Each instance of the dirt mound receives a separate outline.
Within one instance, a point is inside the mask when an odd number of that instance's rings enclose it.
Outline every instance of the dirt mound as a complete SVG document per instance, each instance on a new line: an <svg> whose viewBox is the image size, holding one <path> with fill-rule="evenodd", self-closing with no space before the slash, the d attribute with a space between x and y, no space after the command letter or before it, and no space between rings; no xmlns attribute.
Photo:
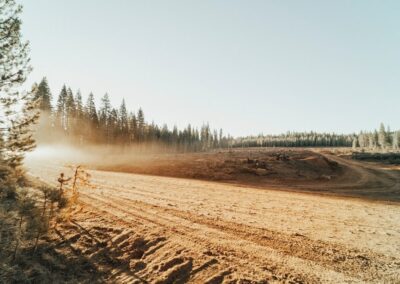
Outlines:
<svg viewBox="0 0 400 284"><path fill-rule="evenodd" d="M243 150L222 151L218 151L209 153L200 153L150 156L143 159L133 159L129 162L117 163L110 162L106 164L98 165L93 165L96 169L145 174L198 179L253 184L290 183L294 181L299 182L309 182L328 181L340 175L342 171L338 163L327 158L321 154L305 150L272 149L252 150Z"/></svg>

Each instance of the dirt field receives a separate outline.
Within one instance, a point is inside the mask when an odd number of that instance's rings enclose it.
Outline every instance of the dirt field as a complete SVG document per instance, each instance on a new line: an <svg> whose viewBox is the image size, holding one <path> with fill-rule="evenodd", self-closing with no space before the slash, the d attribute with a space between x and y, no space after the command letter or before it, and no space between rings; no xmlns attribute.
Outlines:
<svg viewBox="0 0 400 284"><path fill-rule="evenodd" d="M309 192L331 195L339 195L366 198L374 200L400 201L400 166L363 162L352 160L348 150L338 149L327 150L323 149L299 149L275 148L255 149L237 149L230 151L218 151L207 153L181 154L136 155L127 161L116 157L107 159L105 163L93 163L91 167L100 170L162 176L207 180L262 188Z"/></svg>
<svg viewBox="0 0 400 284"><path fill-rule="evenodd" d="M57 254L48 256L57 271L63 271L60 255L75 259L82 269L73 271L77 280L84 280L129 283L279 283L283 282L292 283L400 283L400 206L395 202L387 202L293 192L297 190L372 198L383 196L385 200L399 200L399 171L394 169L381 169L375 164L363 164L338 157L334 155L308 153L298 160L306 165L308 160L316 159L319 164L317 174L303 166L305 178L300 177L296 186L281 176L277 165L287 163L296 164L295 154L288 153L290 160L270 160L268 166L276 172L274 180L266 182L265 176L256 173L263 160L254 153L244 161L236 157L232 158L233 169L246 167L254 170L255 159L259 162L254 172L247 172L236 180L222 179L236 184L126 173L120 173L95 170L91 172L95 189L84 189L81 194L81 208L77 211L71 224L60 227L55 235L51 237ZM29 174L53 184L61 170L70 175L69 170L60 166L58 162L43 161L38 158L29 160ZM211 165L205 157L199 164ZM268 160L274 153L267 153L264 160ZM213 154L216 159L226 154ZM238 153L233 155L245 156L249 154ZM190 158L185 162L197 161ZM222 168L216 164L213 169ZM330 178L320 176L331 174Z"/></svg>

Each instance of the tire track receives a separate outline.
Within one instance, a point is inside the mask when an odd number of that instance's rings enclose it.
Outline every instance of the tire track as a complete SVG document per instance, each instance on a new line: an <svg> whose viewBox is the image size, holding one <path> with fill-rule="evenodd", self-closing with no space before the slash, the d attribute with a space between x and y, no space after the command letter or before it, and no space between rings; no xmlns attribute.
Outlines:
<svg viewBox="0 0 400 284"><path fill-rule="evenodd" d="M334 279L341 279L344 281L356 281L354 277L350 276L346 276L339 272L335 272L330 269L308 260L299 258L289 254L283 254L276 250L253 242L225 232L199 224L191 222L181 218L167 218L165 214L158 214L161 212L148 212L142 208L135 208L131 204L127 204L121 200L116 200L109 197L106 199L100 196L89 195L89 198L95 199L95 202L102 202L105 207L112 207L111 211L107 210L108 214L118 211L123 212L123 218L130 218L146 220L141 223L152 223L172 231L176 237L188 240L202 243L202 247L211 247L216 249L216 253L225 255L227 251L229 256L235 256L236 260L232 263L236 263L235 267L243 267L242 260L244 259L252 265L246 269L253 269L259 265L259 273L263 272L262 266L273 272L274 276L283 279L297 279L301 282L314 282L318 279L327 282L334 274ZM301 274L305 270L309 272L306 274ZM318 271L318 276L315 275L314 271ZM248 257L253 253L253 257ZM267 256L274 256L271 258ZM205 231L207 232L205 237Z"/></svg>
<svg viewBox="0 0 400 284"><path fill-rule="evenodd" d="M244 240L250 241L262 246L266 246L286 255L293 256L318 263L318 264L353 277L360 277L365 280L369 279L373 279L377 276L385 277L385 275L381 275L388 263L391 263L391 259L375 253L366 251L360 251L356 249L349 249L343 246L337 244L311 240L305 236L299 235L291 235L280 232L257 228L218 219L201 217L187 212L149 204L140 201L124 200L114 197L107 197L117 204L121 204L126 208L134 209L142 212L147 209L146 213L156 216L162 216L168 222L182 224L181 220L176 221L165 217L169 215L180 218L192 223L204 225L210 228L216 229L224 233L231 235L231 238L240 238Z"/></svg>
<svg viewBox="0 0 400 284"><path fill-rule="evenodd" d="M99 190L81 190L81 202L103 219L142 236L153 236L148 241L161 237L166 240L145 251L135 249L117 257L126 259L137 275L150 282L181 280L205 283L209 281L269 281L301 283L332 282L374 282L378 279L391 283L399 279L400 263L397 252L400 248L395 242L399 234L397 218L400 212L397 206L338 198L323 197L315 195L240 187L208 182L94 171L92 171L94 184ZM391 173L391 180L386 175L379 176L380 172L374 172L374 177L369 177L370 169L359 169L360 173L358 186L375 178L386 179L394 191L398 185L397 173ZM35 173L46 181L60 173L60 168L43 166ZM124 250L128 242L123 240L116 245L122 245ZM119 237L135 241L134 237L123 235ZM263 218L278 218L264 222ZM309 226L303 231L301 225Z"/></svg>

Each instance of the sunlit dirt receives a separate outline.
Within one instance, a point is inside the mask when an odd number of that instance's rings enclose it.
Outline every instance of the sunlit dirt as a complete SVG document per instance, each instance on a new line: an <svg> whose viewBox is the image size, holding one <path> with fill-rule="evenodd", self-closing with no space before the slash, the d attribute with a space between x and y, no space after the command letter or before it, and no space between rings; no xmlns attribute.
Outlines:
<svg viewBox="0 0 400 284"><path fill-rule="evenodd" d="M99 271L106 271L107 281L164 283L181 282L206 283L219 283L239 280L302 283L385 282L394 283L400 280L400 208L396 201L399 195L399 173L396 169L353 161L325 151L294 149L290 150L218 151L211 153L185 154L136 151L132 149L95 148L78 150L63 146L38 148L27 160L28 172L31 176L55 185L57 176L61 171L71 176L70 169L63 166L69 163L84 163L90 168L101 168L113 171L91 170L93 188L83 189L80 194L81 210L75 214L73 223L62 227L65 238L72 237L71 246L80 251L82 256L92 261ZM277 153L285 153L286 158L276 158ZM208 174L215 181L205 181ZM114 261L104 261L104 254ZM64 253L68 255L70 248L64 247Z"/></svg>

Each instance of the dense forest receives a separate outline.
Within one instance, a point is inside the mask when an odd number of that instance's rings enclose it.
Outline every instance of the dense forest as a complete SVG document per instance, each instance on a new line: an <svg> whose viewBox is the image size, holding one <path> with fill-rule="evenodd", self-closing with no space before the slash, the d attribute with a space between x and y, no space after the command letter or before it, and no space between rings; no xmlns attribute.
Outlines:
<svg viewBox="0 0 400 284"><path fill-rule="evenodd" d="M382 123L379 129L372 132L361 132L358 134L345 134L324 133L308 132L289 132L285 134L277 135L262 135L236 138L232 143L232 147L353 147L354 149L383 150L399 150L400 131L391 131L389 127L386 128Z"/></svg>
<svg viewBox="0 0 400 284"><path fill-rule="evenodd" d="M107 92L101 99L101 105L97 109L93 93L89 94L85 103L79 90L74 94L72 90L64 85L61 90L53 107L52 96L46 77L36 87L36 98L39 102L39 107L42 114L41 122L37 131L41 141L49 142L60 139L60 134L71 141L81 144L91 143L113 145L133 145L162 146L166 148L184 151L201 151L214 148L227 147L230 136L224 137L222 130L212 130L208 124L204 124L200 129L188 125L185 129L180 130L175 126L170 130L167 125L160 126L146 122L144 112L140 107L135 114L128 109L123 99L118 109L111 105L110 98Z"/></svg>
<svg viewBox="0 0 400 284"><path fill-rule="evenodd" d="M354 135L345 135L325 133L307 132L302 133L300 132L289 132L285 134L275 135L263 135L243 137L236 138L234 142L233 147L351 147Z"/></svg>
<svg viewBox="0 0 400 284"><path fill-rule="evenodd" d="M216 148L259 147L349 147L374 150L399 150L399 141L400 135L399 131L393 131L381 124L379 130L349 134L322 133L312 132L289 132L279 135L262 135L233 138L229 135L225 136L222 130L211 130L209 125L205 124L198 129L189 125L181 131L175 126L170 130L167 125L160 126L146 121L144 113L141 108L135 113L128 110L123 99L118 109L111 105L110 98L107 92L101 99L101 105L98 109L94 100L94 95L90 92L84 104L80 90L75 93L64 85L61 90L54 105L52 101L52 95L46 77L40 82L36 87L35 98L39 103L39 107L42 114L41 122L37 131L41 141L49 142L60 139L60 134L66 139L79 144L94 143L112 145L133 145L162 146L169 149L184 151L203 151Z"/></svg>

